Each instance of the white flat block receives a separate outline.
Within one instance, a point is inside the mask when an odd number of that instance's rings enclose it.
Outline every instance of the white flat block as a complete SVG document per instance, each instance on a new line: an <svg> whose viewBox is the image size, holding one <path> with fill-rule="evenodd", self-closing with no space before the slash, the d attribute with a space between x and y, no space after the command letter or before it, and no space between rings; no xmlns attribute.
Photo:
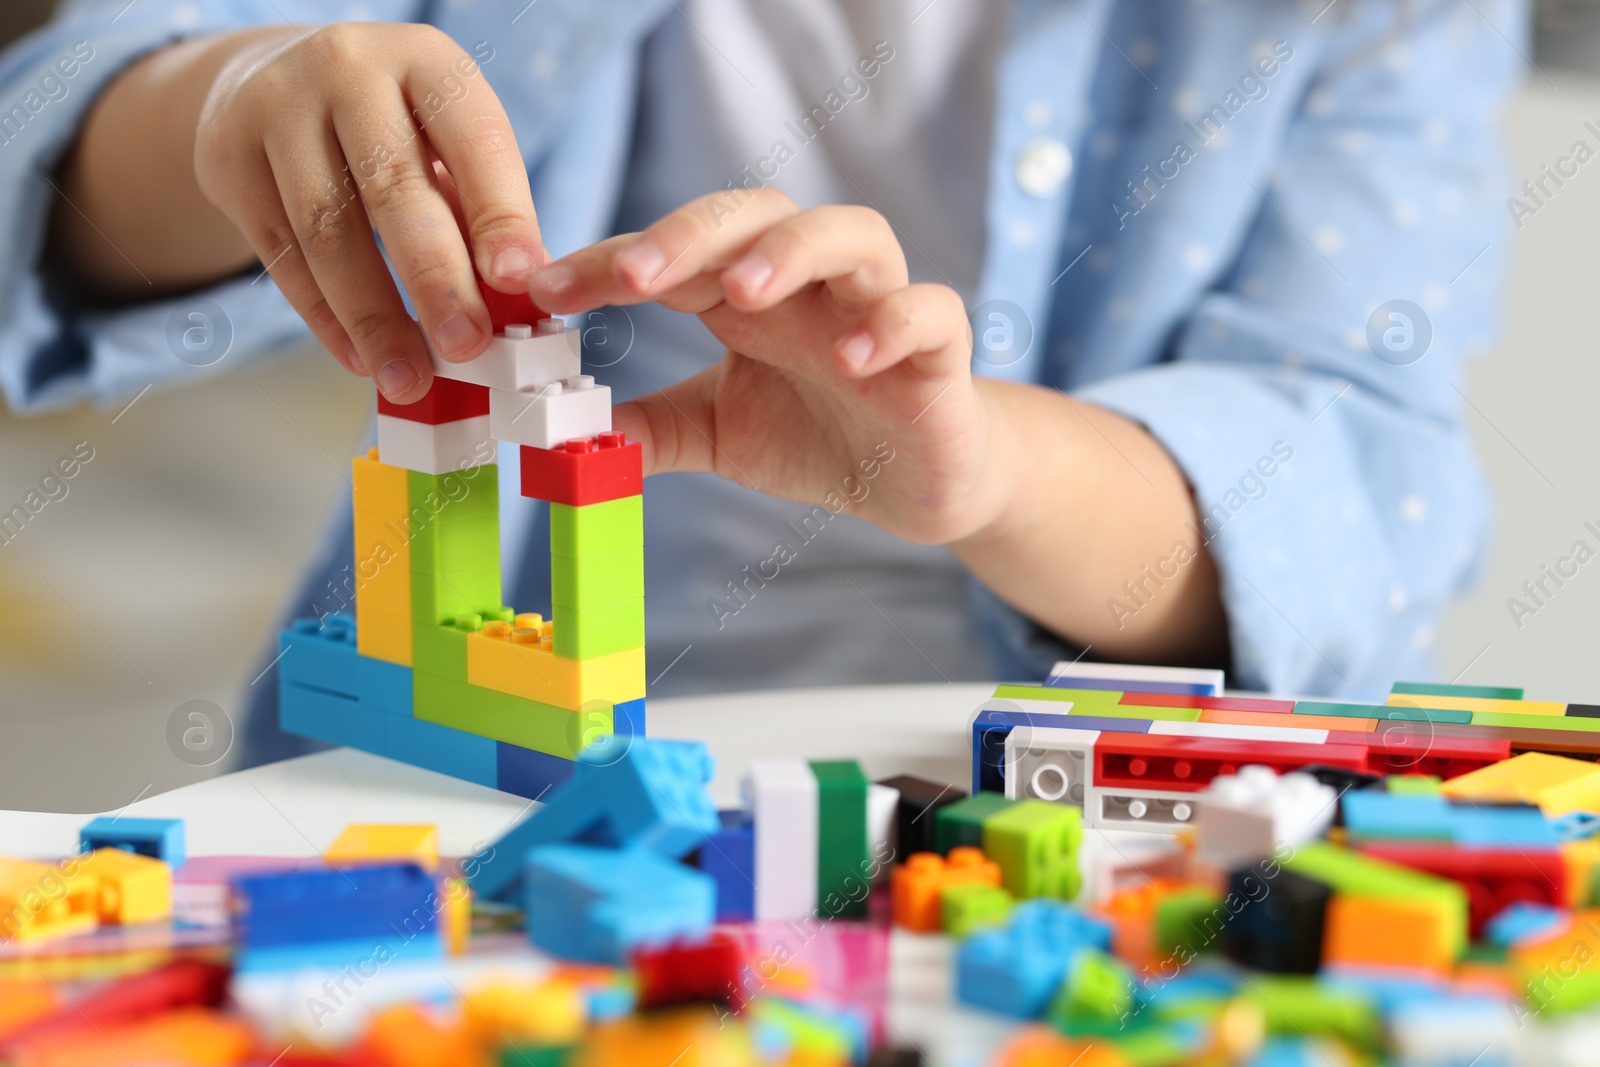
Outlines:
<svg viewBox="0 0 1600 1067"><path fill-rule="evenodd" d="M896 856L897 842L893 839L900 793L897 789L873 782L868 788L867 801L867 821L869 858L880 865L875 883L887 883L892 866L888 858Z"/></svg>
<svg viewBox="0 0 1600 1067"><path fill-rule="evenodd" d="M1246 861L1271 854L1279 844L1296 845L1321 835L1332 823L1336 813L1337 793L1308 774L1292 773L1279 776L1271 768L1255 765L1243 766L1238 774L1217 776L1196 798L1199 804L1197 844L1199 852L1211 860Z"/></svg>
<svg viewBox="0 0 1600 1067"><path fill-rule="evenodd" d="M1094 746L1100 731L1064 728L1017 726L1007 735L1005 751L1005 794L1008 799L1032 798L1082 807L1085 803L1092 780Z"/></svg>
<svg viewBox="0 0 1600 1067"><path fill-rule="evenodd" d="M755 915L756 920L803 918L814 915L817 909L818 794L817 781L806 761L793 758L756 759L750 763L746 782L747 796L754 821Z"/></svg>
<svg viewBox="0 0 1600 1067"><path fill-rule="evenodd" d="M490 417L494 439L542 449L553 448L572 438L589 438L612 429L612 395L609 386L595 386L589 376L578 375L520 392L490 389Z"/></svg>
<svg viewBox="0 0 1600 1067"><path fill-rule="evenodd" d="M1320 729L1300 729L1287 727L1225 724L1218 723L1164 721L1151 722L1148 734L1215 738L1237 740L1254 740L1319 745L1327 743L1328 731Z"/></svg>
<svg viewBox="0 0 1600 1067"><path fill-rule="evenodd" d="M1050 673L1050 679L1073 678L1101 681L1133 681L1202 686L1209 687L1212 695L1221 695L1225 685L1225 670L1114 664L1063 661L1055 664Z"/></svg>
<svg viewBox="0 0 1600 1067"><path fill-rule="evenodd" d="M581 374L581 331L567 329L559 320L549 319L541 323L539 328L508 326L504 332L495 336L483 354L465 363L447 363L429 345L429 352L435 375L512 392L526 390Z"/></svg>
<svg viewBox="0 0 1600 1067"><path fill-rule="evenodd" d="M1085 807L1085 825L1102 829L1141 830L1152 832L1175 833L1194 825L1197 820L1199 793L1090 786Z"/></svg>
<svg viewBox="0 0 1600 1067"><path fill-rule="evenodd" d="M382 463L423 473L436 475L494 463L497 455L495 439L490 430L490 416L481 416L435 425L380 414L377 419L379 457Z"/></svg>

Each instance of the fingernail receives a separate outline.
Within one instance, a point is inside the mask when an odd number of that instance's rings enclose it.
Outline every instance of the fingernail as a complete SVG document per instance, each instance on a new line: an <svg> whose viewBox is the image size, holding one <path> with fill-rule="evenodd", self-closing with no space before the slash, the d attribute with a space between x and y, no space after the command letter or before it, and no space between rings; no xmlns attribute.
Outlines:
<svg viewBox="0 0 1600 1067"><path fill-rule="evenodd" d="M641 239L621 251L617 256L618 267L640 286L647 287L657 280L666 267L665 255L654 244Z"/></svg>
<svg viewBox="0 0 1600 1067"><path fill-rule="evenodd" d="M759 292L773 276L775 267L765 258L758 255L747 255L728 270L726 277L748 292L753 293Z"/></svg>
<svg viewBox="0 0 1600 1067"><path fill-rule="evenodd" d="M457 314L443 322L435 331L435 345L440 354L446 358L456 355L464 355L476 346L482 337L481 331L471 318L463 314Z"/></svg>
<svg viewBox="0 0 1600 1067"><path fill-rule="evenodd" d="M875 342L870 334L863 331L851 335L843 340L838 347L839 352L851 367L858 370L869 361L875 350Z"/></svg>
<svg viewBox="0 0 1600 1067"><path fill-rule="evenodd" d="M407 361L396 359L385 364L378 372L377 379L379 386L387 398L393 400L409 391L420 379L418 373Z"/></svg>
<svg viewBox="0 0 1600 1067"><path fill-rule="evenodd" d="M545 267L534 274L532 280L533 287L553 295L563 293L572 287L576 281L576 273L569 265L557 263Z"/></svg>
<svg viewBox="0 0 1600 1067"><path fill-rule="evenodd" d="M533 267L533 262L527 254L516 248L505 248L496 254L492 268L496 280L502 283L525 285Z"/></svg>

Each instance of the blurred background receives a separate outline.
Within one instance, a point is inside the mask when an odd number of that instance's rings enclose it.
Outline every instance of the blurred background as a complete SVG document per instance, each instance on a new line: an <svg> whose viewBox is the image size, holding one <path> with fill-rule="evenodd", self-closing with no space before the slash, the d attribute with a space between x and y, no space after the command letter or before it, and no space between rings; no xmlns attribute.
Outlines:
<svg viewBox="0 0 1600 1067"><path fill-rule="evenodd" d="M8 508L81 441L94 448L94 458L15 540L0 549L0 810L99 811L227 769L227 759L203 768L181 761L169 747L166 727L176 708L196 700L236 714L277 617L338 496L349 491L345 472L372 415L372 389L309 348L178 393L150 392L130 406L21 420L0 409L0 499ZM1530 698L1600 702L1600 559L1583 568L1519 626L1506 603L1581 538L1600 544L1583 523L1600 524L1600 432L1591 438L1600 404L1600 168L1590 166L1516 232L1505 331L1498 350L1467 368L1461 387L1471 404L1467 417L1498 497L1497 533L1492 560L1475 590L1451 609L1436 637L1440 677L1474 683L1526 685ZM1517 183L1567 152L1589 121L1600 127L1600 0L1547 0L1539 5L1532 71L1506 120ZM54 4L45 0L5 0L0 5L0 45L45 19Z"/></svg>

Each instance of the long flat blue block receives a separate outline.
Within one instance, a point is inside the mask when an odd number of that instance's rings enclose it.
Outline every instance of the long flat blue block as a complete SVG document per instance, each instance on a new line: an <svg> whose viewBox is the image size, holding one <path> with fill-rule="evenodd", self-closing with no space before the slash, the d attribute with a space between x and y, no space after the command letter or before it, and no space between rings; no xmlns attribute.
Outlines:
<svg viewBox="0 0 1600 1067"><path fill-rule="evenodd" d="M290 683L285 680L280 683L280 724L283 730L332 744L357 748L380 755L385 754L386 745L384 721L389 716L384 712L365 705L360 700Z"/></svg>
<svg viewBox="0 0 1600 1067"><path fill-rule="evenodd" d="M1004 765L1006 737L1017 726L1068 728L1127 733L1147 733L1150 727L1149 720L1054 714L1021 711L981 710L972 725L972 749L973 753L972 792L1003 792L1005 788Z"/></svg>
<svg viewBox="0 0 1600 1067"><path fill-rule="evenodd" d="M443 774L495 788L498 780L498 741L405 715L392 714L384 709L379 711L384 732L384 754L390 758Z"/></svg>
<svg viewBox="0 0 1600 1067"><path fill-rule="evenodd" d="M356 628L354 619L345 614L332 614L324 620L298 619L287 629L280 632L278 668L280 681L318 689L357 699L362 695L360 658L356 645Z"/></svg>
<svg viewBox="0 0 1600 1067"><path fill-rule="evenodd" d="M383 865L285 871L237 878L233 890L241 906L238 941L241 948L252 949L377 939L405 940L436 933L438 928L437 895L432 876L414 864Z"/></svg>
<svg viewBox="0 0 1600 1067"><path fill-rule="evenodd" d="M563 958L618 965L625 964L635 947L701 935L712 927L715 915L715 886L710 876L640 847L617 849L603 846L559 844L528 850L524 880L528 936L536 947Z"/></svg>
<svg viewBox="0 0 1600 1067"><path fill-rule="evenodd" d="M349 971L357 974L371 973L394 962L437 960L443 956L443 947L436 931L405 938L396 936L347 939L248 949L235 954L234 971L242 973L257 973L315 968L331 971Z"/></svg>
<svg viewBox="0 0 1600 1067"><path fill-rule="evenodd" d="M750 814L742 809L718 812L721 828L707 837L699 852L699 868L714 881L716 888L716 921L721 922L739 922L752 921L754 917L754 826Z"/></svg>
<svg viewBox="0 0 1600 1067"><path fill-rule="evenodd" d="M360 693L363 703L372 708L412 718L414 711L413 686L413 671L411 667L393 663L367 656L359 656Z"/></svg>
<svg viewBox="0 0 1600 1067"><path fill-rule="evenodd" d="M1201 696L1221 696L1213 685L1201 683L1166 682L1125 679L1098 679L1067 676L1049 678L1043 683L1046 687L1091 690Z"/></svg>
<svg viewBox="0 0 1600 1067"><path fill-rule="evenodd" d="M616 704L613 709L613 730L617 735L646 736L646 715L645 698L641 697L634 700Z"/></svg>
<svg viewBox="0 0 1600 1067"><path fill-rule="evenodd" d="M98 817L80 829L80 849L85 852L103 848L116 848L163 861L175 870L186 860L185 826L182 819L167 819L112 817Z"/></svg>
<svg viewBox="0 0 1600 1067"><path fill-rule="evenodd" d="M572 778L576 762L545 753L497 741L492 743L496 746L496 789L531 799L540 799L550 790Z"/></svg>

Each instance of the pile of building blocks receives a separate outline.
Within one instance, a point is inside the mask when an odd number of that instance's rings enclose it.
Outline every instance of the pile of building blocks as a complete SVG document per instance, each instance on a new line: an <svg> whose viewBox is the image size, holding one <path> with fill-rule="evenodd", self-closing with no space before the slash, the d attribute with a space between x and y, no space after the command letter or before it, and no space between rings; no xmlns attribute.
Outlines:
<svg viewBox="0 0 1600 1067"><path fill-rule="evenodd" d="M421 401L403 406L378 398L378 447L352 461L356 612L298 621L280 636L280 724L290 732L378 754L530 798L569 778L580 750L609 736L645 733L642 465L640 448L611 430L611 391L580 372L578 336L527 301L497 295L491 302L496 332L486 353L464 364L434 359L434 385ZM547 502L553 595L549 615L515 611L502 605L497 441L518 444L523 495Z"/></svg>

